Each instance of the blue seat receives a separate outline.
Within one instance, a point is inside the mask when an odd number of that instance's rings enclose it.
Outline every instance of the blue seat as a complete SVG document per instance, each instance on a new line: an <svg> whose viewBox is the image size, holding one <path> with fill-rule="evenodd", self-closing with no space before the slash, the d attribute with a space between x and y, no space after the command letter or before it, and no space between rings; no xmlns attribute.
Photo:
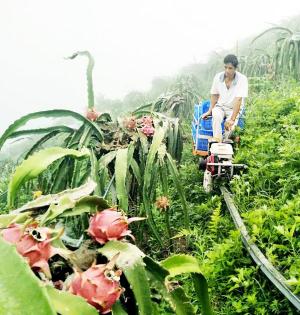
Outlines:
<svg viewBox="0 0 300 315"><path fill-rule="evenodd" d="M203 151L203 155L208 149L208 139L212 137L213 133L212 128L212 117L208 117L207 119L201 119L202 114L208 111L208 110L210 106L210 102L209 100L205 100L200 104L195 104L194 107L194 115L192 125L192 134L195 152L199 151L199 153Z"/></svg>
<svg viewBox="0 0 300 315"><path fill-rule="evenodd" d="M210 106L210 100L206 100L199 104L194 104L194 115L192 125L192 134L194 146L194 150L195 154L199 154L197 152L198 150L200 155L204 155L208 150L208 139L213 136L212 123L212 117L208 117L207 119L201 119L202 114L208 111ZM244 128L244 117L245 109L243 108L240 114L239 119L237 124L240 128ZM225 121L223 121L222 126L223 133L225 129L224 125Z"/></svg>

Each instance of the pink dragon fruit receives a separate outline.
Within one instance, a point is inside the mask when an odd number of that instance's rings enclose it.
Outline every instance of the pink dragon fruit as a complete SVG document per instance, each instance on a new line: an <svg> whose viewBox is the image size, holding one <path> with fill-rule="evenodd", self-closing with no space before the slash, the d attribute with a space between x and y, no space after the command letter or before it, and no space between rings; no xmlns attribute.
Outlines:
<svg viewBox="0 0 300 315"><path fill-rule="evenodd" d="M93 266L81 273L75 272L75 276L70 284L69 290L72 294L77 295L82 297L89 303L99 310L101 314L105 314L110 312L112 306L119 298L123 290L120 285L119 280L122 273L121 270L113 271L111 266L109 266L111 262L110 261L107 265L103 264Z"/></svg>
<svg viewBox="0 0 300 315"><path fill-rule="evenodd" d="M132 235L130 230L128 230L128 226L131 222L136 221L142 220L145 218L139 218L135 217L129 219L120 212L119 213L116 209L110 208L97 213L97 214L90 218L89 226L88 231L89 235L93 237L95 240L101 244L103 244L110 240L117 240L121 239L126 236L129 236L134 239Z"/></svg>
<svg viewBox="0 0 300 315"><path fill-rule="evenodd" d="M155 131L155 129L151 126L149 126L145 125L141 130L143 134L144 134L148 137L153 136L153 135Z"/></svg>
<svg viewBox="0 0 300 315"><path fill-rule="evenodd" d="M37 224L32 224L25 227L19 224L12 224L1 232L3 239L10 243L15 244L18 252L21 255L27 260L31 268L36 268L44 272L47 277L51 278L51 275L48 263L48 260L57 253L54 247L51 246L51 230L45 227L37 227Z"/></svg>
<svg viewBox="0 0 300 315"><path fill-rule="evenodd" d="M153 121L152 117L148 116L145 116L143 117L141 122L143 126L151 126L153 125Z"/></svg>
<svg viewBox="0 0 300 315"><path fill-rule="evenodd" d="M124 119L123 123L124 127L128 129L133 130L135 129L137 124L136 119L133 115L132 117L126 118Z"/></svg>
<svg viewBox="0 0 300 315"><path fill-rule="evenodd" d="M99 113L94 109L96 108L88 108L86 115L86 118L90 120L91 121L96 121L99 116Z"/></svg>

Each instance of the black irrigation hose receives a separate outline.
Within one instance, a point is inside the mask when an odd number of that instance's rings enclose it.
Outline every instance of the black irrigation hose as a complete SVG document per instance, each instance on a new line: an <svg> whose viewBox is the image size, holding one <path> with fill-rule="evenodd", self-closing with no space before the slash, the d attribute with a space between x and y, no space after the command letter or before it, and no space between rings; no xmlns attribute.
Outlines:
<svg viewBox="0 0 300 315"><path fill-rule="evenodd" d="M276 269L253 242L251 239L235 205L231 196L227 189L223 185L221 191L223 195L228 209L230 213L236 227L240 231L242 240L247 250L255 262L269 279L289 301L300 311L300 300L290 289L286 284L286 280L282 274L276 270Z"/></svg>

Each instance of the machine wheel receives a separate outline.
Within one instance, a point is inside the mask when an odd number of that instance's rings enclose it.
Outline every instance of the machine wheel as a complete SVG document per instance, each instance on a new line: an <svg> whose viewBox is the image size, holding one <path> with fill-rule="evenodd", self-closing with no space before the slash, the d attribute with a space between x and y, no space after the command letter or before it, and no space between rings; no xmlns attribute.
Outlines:
<svg viewBox="0 0 300 315"><path fill-rule="evenodd" d="M204 190L206 193L210 193L212 191L213 187L213 180L211 172L207 170L205 170L203 180L203 186Z"/></svg>
<svg viewBox="0 0 300 315"><path fill-rule="evenodd" d="M206 170L206 159L205 159L201 157L200 159L199 157L199 162L198 166L199 170L203 170L202 171Z"/></svg>

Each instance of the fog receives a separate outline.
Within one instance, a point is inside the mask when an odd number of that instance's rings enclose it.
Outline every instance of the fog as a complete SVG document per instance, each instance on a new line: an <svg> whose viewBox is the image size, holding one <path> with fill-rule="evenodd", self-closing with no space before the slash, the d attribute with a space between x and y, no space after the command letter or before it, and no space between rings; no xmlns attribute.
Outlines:
<svg viewBox="0 0 300 315"><path fill-rule="evenodd" d="M79 50L89 50L95 58L94 87L95 95L102 93L106 98L121 98L132 90L146 91L154 77L175 75L180 68L194 62L204 62L212 50L235 48L236 42L253 35L289 17L300 13L300 2L289 0L280 2L266 1L243 1L153 0L104 1L98 0L77 1L63 0L42 1L32 0L22 1L12 0L0 1L0 27L2 47L0 61L1 78L0 85L0 104L2 111L0 118L0 134L17 118L29 112L57 108L72 109L82 113L87 105L85 73L86 61L83 57L70 61L63 58Z"/></svg>

